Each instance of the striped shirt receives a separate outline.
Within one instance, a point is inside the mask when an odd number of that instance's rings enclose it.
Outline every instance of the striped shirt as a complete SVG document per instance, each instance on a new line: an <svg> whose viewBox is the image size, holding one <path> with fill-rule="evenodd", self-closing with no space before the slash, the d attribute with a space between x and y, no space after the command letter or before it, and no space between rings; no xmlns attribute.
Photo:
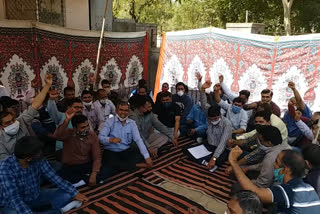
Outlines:
<svg viewBox="0 0 320 214"><path fill-rule="evenodd" d="M320 201L318 196L314 189L311 185L304 183L301 178L295 178L288 182L289 183L274 186L270 189L273 195L273 203L275 203L277 207L277 213L304 214L318 214L320 211Z"/></svg>

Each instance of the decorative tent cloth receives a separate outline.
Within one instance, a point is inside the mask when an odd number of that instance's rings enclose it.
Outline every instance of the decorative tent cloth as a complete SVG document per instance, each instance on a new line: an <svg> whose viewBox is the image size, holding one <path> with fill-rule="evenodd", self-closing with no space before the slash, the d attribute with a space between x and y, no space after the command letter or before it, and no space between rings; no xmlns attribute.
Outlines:
<svg viewBox="0 0 320 214"><path fill-rule="evenodd" d="M170 152L154 160L154 166L150 169L139 169L133 172L123 172L108 179L102 184L95 187L84 186L80 187L79 191L87 196L90 201L79 208L71 211L69 213L83 214L88 213L92 214L101 213L171 213L177 214L180 213L188 213L188 207L197 206L203 214L208 213L224 213L220 210L224 208L226 202L230 199L229 194L233 181L224 172L224 168L220 168L212 174L202 166L188 161L182 152L182 148L187 145L196 144L194 140L183 137L179 139L179 145L176 147L172 147ZM186 195L186 192L191 192L190 188L203 198L203 201L199 202ZM173 183L181 187L180 190L185 189L182 194L176 190L172 190ZM205 200L216 204L220 207L216 209L209 204L206 208Z"/></svg>
<svg viewBox="0 0 320 214"><path fill-rule="evenodd" d="M11 96L17 98L23 98L27 89L31 86L31 80L35 79L39 80L43 78L46 73L52 73L54 80L53 87L57 88L61 93L66 85L74 86L78 95L88 85L89 73L95 71L97 50L99 41L99 32L83 31L61 28L33 22L9 21L0 21L0 80L8 90ZM146 32L137 32L135 33L105 33L103 44L101 50L101 56L98 70L101 79L107 79L111 81L112 89L118 89L120 81L124 82L125 87L132 87L137 85L138 81L144 74L144 78L147 78L148 51L148 41Z"/></svg>
<svg viewBox="0 0 320 214"><path fill-rule="evenodd" d="M300 36L282 37L276 37L251 34L247 34L215 28L200 29L167 33L163 35L161 47L155 87L155 96L160 88L162 83L167 82L172 86L181 81L185 83L192 89L196 89L197 85L197 81L194 73L199 72L205 77L202 81L209 79L214 83L218 82L219 74L223 74L225 78L225 82L232 91L237 92L243 89L248 89L251 93L249 102L260 100L260 93L263 89L268 88L274 91L273 101L279 105L281 109L286 109L288 101L293 95L292 91L287 87L289 81L294 81L301 95L312 110L320 110L320 69L319 65L320 59L320 34L313 34Z"/></svg>

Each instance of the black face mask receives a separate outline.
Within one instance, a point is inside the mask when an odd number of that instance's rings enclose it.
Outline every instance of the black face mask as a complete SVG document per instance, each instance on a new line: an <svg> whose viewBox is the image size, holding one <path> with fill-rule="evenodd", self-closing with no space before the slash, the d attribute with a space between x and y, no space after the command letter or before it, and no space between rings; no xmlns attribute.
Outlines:
<svg viewBox="0 0 320 214"><path fill-rule="evenodd" d="M172 105L172 102L165 102L167 103L162 103L162 105L165 109L169 109Z"/></svg>
<svg viewBox="0 0 320 214"><path fill-rule="evenodd" d="M89 129L86 129L88 130L84 130L83 132L77 132L77 134L81 137L85 137L89 135Z"/></svg>
<svg viewBox="0 0 320 214"><path fill-rule="evenodd" d="M144 112L144 115L147 115L151 113L151 111L148 111Z"/></svg>

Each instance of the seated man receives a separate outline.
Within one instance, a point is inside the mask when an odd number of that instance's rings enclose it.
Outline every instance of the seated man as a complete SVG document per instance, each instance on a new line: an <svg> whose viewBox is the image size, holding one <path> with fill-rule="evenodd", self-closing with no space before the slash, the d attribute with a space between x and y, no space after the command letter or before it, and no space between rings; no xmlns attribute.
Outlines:
<svg viewBox="0 0 320 214"><path fill-rule="evenodd" d="M180 128L181 134L187 134L182 132L187 129L186 128L186 118L191 110L193 106L193 102L191 98L187 93L188 87L182 82L180 82L176 84L176 91L177 93L172 96L173 103L176 103L181 109L182 110L180 122Z"/></svg>
<svg viewBox="0 0 320 214"><path fill-rule="evenodd" d="M171 133L166 126L161 123L156 116L152 112L152 105L146 97L139 97L137 100L137 107L134 111L130 113L129 117L136 122L139 131L142 139L151 154L152 157L157 157L158 149L172 139ZM174 145L177 145L177 140L173 139L172 141ZM153 128L157 130L159 133L153 132Z"/></svg>
<svg viewBox="0 0 320 214"><path fill-rule="evenodd" d="M239 97L243 99L245 105L246 103L247 105L250 95L250 91L246 90L241 90L239 93L239 95L234 94L227 86L223 81L224 81L224 76L222 75L219 76L219 81L222 89L223 91L226 95L230 101L232 101L236 98ZM252 114L252 110L246 110L248 118L250 118Z"/></svg>
<svg viewBox="0 0 320 214"><path fill-rule="evenodd" d="M10 108L6 109L2 112L0 112L0 129L1 127L0 134L0 161L13 154L15 145L18 140L23 137L30 135L28 129L31 125L34 118L38 116L38 110L42 104L45 99L46 95L52 84L52 76L47 74L45 78L45 85L41 91L34 99L31 106L18 117L16 116L17 114L14 109Z"/></svg>
<svg viewBox="0 0 320 214"><path fill-rule="evenodd" d="M112 101L112 102L116 107L117 103L122 99L119 99L123 96L112 90L111 91L111 86L110 82L106 79L105 79L101 81L101 85L102 89L104 89L107 93L108 99ZM120 85L120 93L121 91L121 87L124 85ZM93 86L92 87L93 89Z"/></svg>
<svg viewBox="0 0 320 214"><path fill-rule="evenodd" d="M104 149L103 156L103 164L111 167L116 170L132 170L138 167L152 167L152 161L149 154L147 149L143 141L140 136L136 123L132 120L128 118L129 110L129 106L127 102L122 101L118 103L116 111L116 116L106 121L102 130L100 131L99 136L100 141L103 145ZM139 163L141 158L136 147L137 146L146 163ZM134 140L135 144L132 142Z"/></svg>
<svg viewBox="0 0 320 214"><path fill-rule="evenodd" d="M304 183L302 179L305 173L305 162L301 154L293 150L285 150L279 153L274 164L274 176L276 180L280 181L281 185L276 185L269 188L264 188L258 187L246 176L237 162L238 159L242 152L242 150L238 147L234 147L229 154L229 162L231 165L235 176L243 189L255 192L258 196L263 204L268 205L274 205L276 210L272 213L303 214L315 214L319 213L320 205L320 201L318 196L313 187L308 184Z"/></svg>
<svg viewBox="0 0 320 214"><path fill-rule="evenodd" d="M107 93L104 89L100 89L97 91L98 97L98 98L93 104L95 109L100 109L100 110L103 114L103 122L105 122L108 118L109 120L109 116L114 116L116 115L115 111L115 107L111 100L108 99L108 97Z"/></svg>
<svg viewBox="0 0 320 214"><path fill-rule="evenodd" d="M59 111L64 113L67 109L68 105L68 102L74 98L75 98L75 89L72 87L68 86L64 88L64 98L60 99L57 103L57 108Z"/></svg>
<svg viewBox="0 0 320 214"><path fill-rule="evenodd" d="M159 98L161 101L159 107L155 113L156 114L158 115L158 118L161 123L167 127L171 134L170 134L172 139L173 137L176 141L177 140L179 136L180 121L181 115L181 110L179 106L172 102L172 95L170 92L166 91L167 92L162 92L161 97Z"/></svg>
<svg viewBox="0 0 320 214"><path fill-rule="evenodd" d="M257 110L257 109L261 103L267 103L271 105L271 112L280 118L281 114L279 106L272 101L273 92L268 89L265 89L261 91L261 101L256 102L249 104L244 105L243 108L246 110Z"/></svg>
<svg viewBox="0 0 320 214"><path fill-rule="evenodd" d="M160 92L159 91L156 97L156 101L155 104L158 105L156 104L161 104L161 101L162 93L167 92L169 92L169 84L165 82L165 83L162 84L162 88Z"/></svg>
<svg viewBox="0 0 320 214"><path fill-rule="evenodd" d="M59 173L61 177L73 183L77 183L82 180L89 185L93 186L107 177L112 175L112 169L108 170L107 167L101 167L101 151L100 147L99 140L95 133L90 131L89 127L88 118L83 115L75 115L72 109L66 110L66 118L63 124L58 127L53 136L58 140L63 141L64 144L62 152L62 160L63 166ZM74 129L67 128L70 120ZM88 173L91 176L87 176Z"/></svg>
<svg viewBox="0 0 320 214"><path fill-rule="evenodd" d="M303 156L306 163L306 166L309 171L309 172L305 178L304 177L304 181L312 186L316 191L319 197L320 197L320 149L319 145L313 144L309 144L309 145L305 147L302 151Z"/></svg>
<svg viewBox="0 0 320 214"><path fill-rule="evenodd" d="M298 91L295 87L295 83L289 81L288 86L293 92L295 96L289 100L288 105L290 109L290 106L294 106L297 110L301 111L302 115L303 116L309 118L310 120L312 116L312 112L310 109L303 101ZM290 116L289 111L286 111L286 112L283 119L286 124L287 123L289 140L288 139L289 144L293 144L295 140L303 135L299 128L298 127L295 120Z"/></svg>
<svg viewBox="0 0 320 214"><path fill-rule="evenodd" d="M197 163L202 164L204 160L208 163L208 170L213 169L217 165L219 166L225 163L228 157L229 152L225 149L226 147L227 140L231 138L232 126L230 121L226 118L221 115L220 107L218 105L214 105L209 108L207 112L208 116L207 144L206 142L204 145L208 150L208 151L213 152L213 155L209 155L198 159L194 158L192 154L187 150L195 146L189 146L184 149L184 151L189 158ZM204 94L202 97L206 97ZM204 100L203 103L207 103Z"/></svg>
<svg viewBox="0 0 320 214"><path fill-rule="evenodd" d="M262 204L260 200L256 194L250 191L245 191L243 190L233 195L229 201L227 205L227 211L224 213L237 214L262 214L262 210L263 208ZM200 214L199 208L195 207L191 207L189 210L189 214Z"/></svg>
<svg viewBox="0 0 320 214"><path fill-rule="evenodd" d="M93 105L93 97L90 91L86 90L84 90L81 95L81 99L84 106L83 111L82 113L87 117L91 128L95 131L99 131L100 130L100 126L103 125L104 120L104 116L103 113L100 108L95 107L95 105Z"/></svg>
<svg viewBox="0 0 320 214"><path fill-rule="evenodd" d="M57 176L46 160L43 159L42 154L43 143L35 137L22 137L16 144L14 151L14 155L11 155L0 163L0 187L1 191L0 196L0 210L2 214L12 213L31 214L35 212L56 213L66 212L68 207L70 209L81 206L82 202L88 201L88 198L80 193L68 182ZM58 187L51 189L40 188L40 178L42 175ZM77 201L70 202L74 199Z"/></svg>
<svg viewBox="0 0 320 214"><path fill-rule="evenodd" d="M233 135L240 134L244 133L247 127L248 118L247 113L242 109L244 102L240 97L235 98L232 102L232 105L228 103L225 101L221 100L218 89L215 87L214 91L215 97L219 106L224 109L227 113L226 114L226 118L227 118L231 121L232 127L232 133ZM210 87L211 86L211 82L205 82L202 87L205 89Z"/></svg>
<svg viewBox="0 0 320 214"><path fill-rule="evenodd" d="M154 102L153 102L152 98L149 98L151 97L147 95L147 88L144 86L142 86L138 88L138 93L133 95L134 96L130 97L129 101L131 110L135 110L137 108L137 104L139 97L145 97L152 105L153 106L154 106Z"/></svg>
<svg viewBox="0 0 320 214"><path fill-rule="evenodd" d="M190 137L197 139L198 142L202 142L202 138L205 138L208 127L207 117L206 114L198 104L194 104L192 108L186 119L187 119L186 126L185 126L187 129L183 131L185 133Z"/></svg>
<svg viewBox="0 0 320 214"><path fill-rule="evenodd" d="M257 138L261 148L266 154L264 157L262 162L257 164L248 166L243 168L244 172L250 171L254 171L259 173L257 177L253 182L257 187L262 187L266 188L270 187L273 183L273 174L274 170L273 163L275 162L276 158L281 151L287 149L292 149L288 144L283 144L281 134L278 128L269 125L265 126L262 125L257 127Z"/></svg>

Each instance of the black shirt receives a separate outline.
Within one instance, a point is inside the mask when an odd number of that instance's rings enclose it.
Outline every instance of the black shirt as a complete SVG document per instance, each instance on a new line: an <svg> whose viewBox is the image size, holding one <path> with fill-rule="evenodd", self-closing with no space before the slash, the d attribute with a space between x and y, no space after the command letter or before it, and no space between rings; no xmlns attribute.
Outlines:
<svg viewBox="0 0 320 214"><path fill-rule="evenodd" d="M181 116L181 112L182 112L181 108L175 103L172 102L170 107L166 108L165 108L163 104L160 104L158 109L157 110L156 114L158 114L158 117L159 121L169 128L173 128L175 124L175 117L177 116Z"/></svg>

